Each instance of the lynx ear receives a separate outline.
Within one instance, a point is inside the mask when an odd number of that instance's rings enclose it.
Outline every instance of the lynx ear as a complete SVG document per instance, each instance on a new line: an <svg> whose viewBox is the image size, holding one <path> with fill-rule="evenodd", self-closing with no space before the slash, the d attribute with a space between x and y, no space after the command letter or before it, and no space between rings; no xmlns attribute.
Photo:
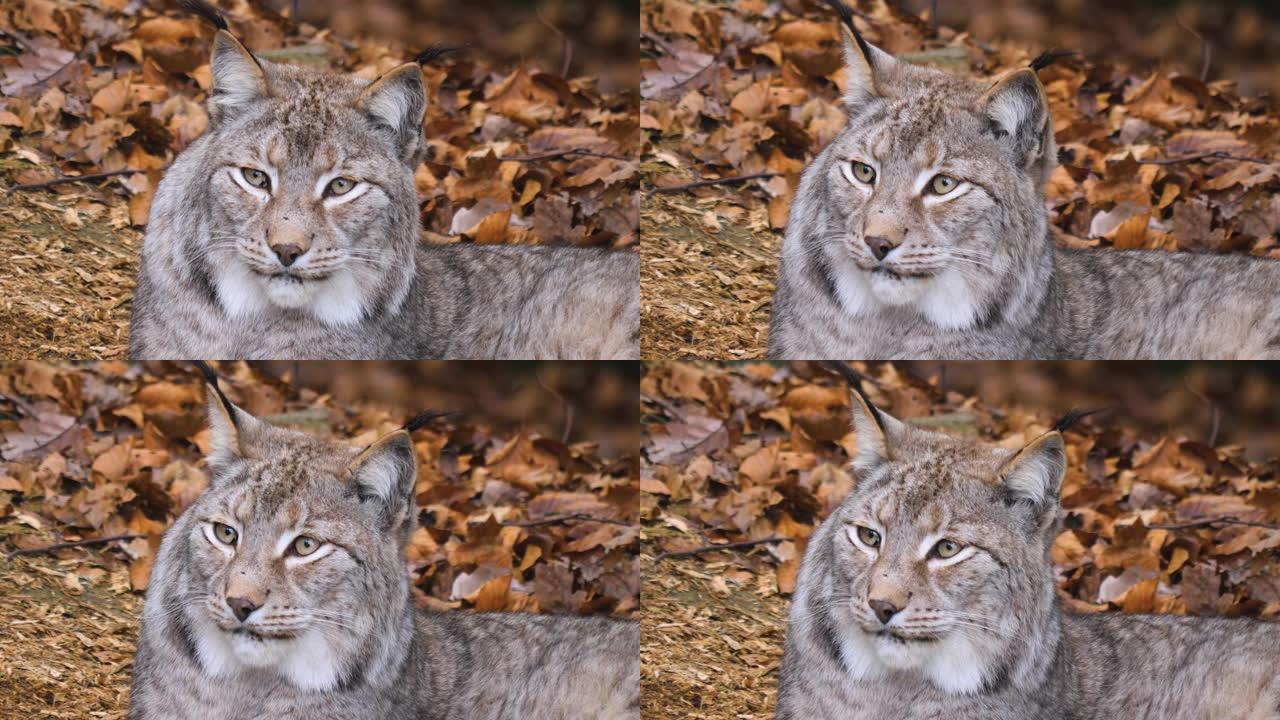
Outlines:
<svg viewBox="0 0 1280 720"><path fill-rule="evenodd" d="M1035 517L1052 519L1056 513L1050 511L1058 507L1059 493L1066 469L1066 456L1061 432L1054 430L1038 437L1004 462L998 473L1006 493L1006 499L1009 505L1030 507Z"/></svg>
<svg viewBox="0 0 1280 720"><path fill-rule="evenodd" d="M230 401L213 379L206 383L210 432L210 452L206 460L215 477L222 471L242 460L255 458L254 437L262 431L262 422Z"/></svg>
<svg viewBox="0 0 1280 720"><path fill-rule="evenodd" d="M1030 172L1042 182L1046 180L1056 161L1056 153L1047 100L1042 86L1034 70L1030 68L1023 68L1005 75L983 96L981 109L989 120L992 133L1011 147L1015 161Z"/></svg>
<svg viewBox="0 0 1280 720"><path fill-rule="evenodd" d="M897 62L893 56L868 43L848 25L842 24L841 31L843 35L847 82L844 103L850 111L857 111L872 101L885 96L883 79Z"/></svg>
<svg viewBox="0 0 1280 720"><path fill-rule="evenodd" d="M378 126L384 128L391 133L401 160L412 165L416 164L422 133L421 126L426 106L426 98L419 65L415 63L407 63L391 70L366 87L362 92L356 105Z"/></svg>
<svg viewBox="0 0 1280 720"><path fill-rule="evenodd" d="M353 460L350 467L351 478L361 501L378 508L384 529L400 528L414 505L413 497L417 479L416 453L409 433L404 430L398 430L380 439L359 453Z"/></svg>
<svg viewBox="0 0 1280 720"><path fill-rule="evenodd" d="M269 96L265 69L255 56L251 53L225 29L216 32L211 61L213 85L210 97L210 118L216 123L242 107Z"/></svg>
<svg viewBox="0 0 1280 720"><path fill-rule="evenodd" d="M851 389L851 402L853 425L857 442L858 453L853 462L855 472L864 473L891 459L893 439L897 437L902 428L900 421L875 407L857 386L853 385Z"/></svg>

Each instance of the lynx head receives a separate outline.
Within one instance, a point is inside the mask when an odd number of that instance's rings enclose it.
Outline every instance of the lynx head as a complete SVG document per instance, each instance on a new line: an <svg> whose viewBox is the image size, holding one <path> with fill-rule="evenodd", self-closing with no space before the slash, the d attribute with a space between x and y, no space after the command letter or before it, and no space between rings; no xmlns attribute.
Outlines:
<svg viewBox="0 0 1280 720"><path fill-rule="evenodd" d="M209 394L211 483L165 541L179 544L176 556L183 558L180 584L172 589L201 666L212 676L273 672L300 689L325 690L351 680L377 658L379 643L387 643L409 597L402 552L414 525L415 452L407 431L397 431L363 449L267 424L231 403L211 384Z"/></svg>
<svg viewBox="0 0 1280 720"><path fill-rule="evenodd" d="M1034 70L1026 67L993 80L975 81L894 58L843 26L847 69L847 123L812 169L820 196L810 201L824 204L816 234L841 305L854 316L889 307L909 308L938 328L957 330L974 326L994 312L1010 281L1028 260L1043 253L1046 224L1042 188L1054 164L1056 153L1046 98Z"/></svg>
<svg viewBox="0 0 1280 720"><path fill-rule="evenodd" d="M333 325L356 323L377 306L398 305L407 290L417 232L417 205L413 174L424 147L421 126L427 100L419 67L414 63L402 64L372 82L349 76L265 61L253 55L226 30L217 31L211 62L213 84L209 103L210 125L206 158L211 236L204 254L223 308L232 316L246 315L272 308L299 311Z"/></svg>
<svg viewBox="0 0 1280 720"><path fill-rule="evenodd" d="M895 672L915 673L945 692L975 693L1013 667L1012 659L1028 654L1027 639L1036 636L1027 629L1053 607L1054 587L1049 552L1057 524L1059 488L1066 466L1062 435L1052 430L1015 452L910 426L879 410L855 393L853 405L858 454L854 462L857 486L830 517L821 554L828 558L820 583L841 639L842 661L853 674L866 677Z"/></svg>

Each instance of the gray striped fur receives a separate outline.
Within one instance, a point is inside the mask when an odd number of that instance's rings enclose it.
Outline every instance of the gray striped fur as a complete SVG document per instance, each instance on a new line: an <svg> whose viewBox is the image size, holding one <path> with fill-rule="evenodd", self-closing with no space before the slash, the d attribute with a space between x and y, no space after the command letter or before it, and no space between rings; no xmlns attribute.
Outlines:
<svg viewBox="0 0 1280 720"><path fill-rule="evenodd" d="M211 485L165 534L152 572L133 675L130 720L250 719L305 720L555 720L639 720L639 631L637 623L604 618L501 613L427 612L414 609L405 566L405 544L416 526L414 453L406 432L397 432L365 450L265 424L236 409L234 425L211 392ZM310 562L279 549L301 533L325 543ZM257 598L261 607L238 623L227 594ZM235 547L219 543L209 530L213 521L232 523L240 533Z"/></svg>
<svg viewBox="0 0 1280 720"><path fill-rule="evenodd" d="M210 130L179 155L157 189L146 234L133 304L128 354L135 359L447 358L452 359L639 359L639 260L636 252L581 248L421 244L414 170L426 149L420 126L427 98L416 65L400 66L373 83L354 77L255 59L226 31L219 31L213 59ZM243 167L271 173L270 192L260 192L246 184ZM360 182L347 196L324 196L326 183L339 176ZM287 268L271 248L287 244L307 249Z"/></svg>
<svg viewBox="0 0 1280 720"><path fill-rule="evenodd" d="M883 413L884 435L871 423L870 409L854 398L858 456L855 489L812 535L805 553L790 614L777 709L778 720L839 720L874 717L927 720L1280 720L1280 624L1239 619L1113 614L1078 614L1064 611L1057 598L1050 549L1058 530L1058 494L1066 460L1058 433L1049 433L1018 452L911 427ZM921 551L941 536L974 548L966 558L951 565ZM861 523L881 532L880 548L870 553L851 533ZM899 611L884 625L872 610L871 599L892 598Z"/></svg>
<svg viewBox="0 0 1280 720"><path fill-rule="evenodd" d="M1026 68L994 80L974 80L897 60L869 45L867 55L849 44L848 123L805 170L791 209L771 313L769 357L799 359L967 359L971 358L1232 359L1280 357L1280 261L1235 255L1212 255L1151 251L1073 250L1055 246L1046 218L1044 184L1057 159L1046 99L1034 72ZM945 200L920 190L934 173L943 172L965 182ZM880 261L863 240L868 235L888 236L900 243ZM878 170L875 184L860 183L849 172L853 160L872 164Z"/></svg>

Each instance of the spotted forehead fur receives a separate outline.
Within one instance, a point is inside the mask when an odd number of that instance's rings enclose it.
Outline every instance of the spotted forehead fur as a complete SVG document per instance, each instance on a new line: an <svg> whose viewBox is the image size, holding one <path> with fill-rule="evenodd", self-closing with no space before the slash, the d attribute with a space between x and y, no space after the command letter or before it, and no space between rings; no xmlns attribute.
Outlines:
<svg viewBox="0 0 1280 720"><path fill-rule="evenodd" d="M994 84L994 80L975 80L935 68L897 61L878 83L882 95L864 107L849 107L850 118L845 131L849 138L872 140L868 146L874 160L883 164L908 163L925 167L935 166L946 160L984 158L999 152L994 137L988 131L991 125L983 110L984 97Z"/></svg>
<svg viewBox="0 0 1280 720"><path fill-rule="evenodd" d="M983 443L904 425L903 430L890 440L891 459L864 480L867 491L890 487L895 489L890 507L895 507L897 515L910 516L920 514L932 507L940 495L961 493L982 487L994 487L999 480L999 468L1012 455L1010 451Z"/></svg>
<svg viewBox="0 0 1280 720"><path fill-rule="evenodd" d="M350 466L360 449L345 443L325 440L301 432L273 426L264 426L251 438L245 438L251 449L248 457L230 471L244 494L241 499L253 502L254 514L274 514L299 496L313 497L335 493L344 497L356 497L356 488L350 477Z"/></svg>
<svg viewBox="0 0 1280 720"><path fill-rule="evenodd" d="M257 146L257 152L275 166L311 167L322 170L332 166L344 155L376 154L379 134L367 132L368 125L357 105L362 90L370 84L367 80L350 75L327 72L321 69L266 62L262 63L267 78L268 96L260 112L243 114L234 135Z"/></svg>

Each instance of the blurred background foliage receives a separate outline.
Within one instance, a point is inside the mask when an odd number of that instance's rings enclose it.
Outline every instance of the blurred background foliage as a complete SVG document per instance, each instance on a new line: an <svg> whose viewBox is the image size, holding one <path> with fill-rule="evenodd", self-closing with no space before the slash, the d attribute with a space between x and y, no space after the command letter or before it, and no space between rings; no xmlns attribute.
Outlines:
<svg viewBox="0 0 1280 720"><path fill-rule="evenodd" d="M599 443L602 456L636 455L639 445L638 364L629 362L535 362L429 361L270 362L252 363L270 375L292 379L291 385L330 395L342 406L370 404L398 410L406 419L421 411L456 412L461 416L451 421L460 424L486 424L505 434L527 429L547 437Z"/></svg>
<svg viewBox="0 0 1280 720"><path fill-rule="evenodd" d="M362 35L397 41L410 48L430 44L464 45L490 59L495 66L526 61L535 63L549 71L559 71L568 57L569 76L596 76L606 92L621 92L638 87L639 0L443 0L361 0L357 2L336 2L332 0L261 0L279 13L297 7L297 20L331 30L337 37L350 38Z"/></svg>
<svg viewBox="0 0 1280 720"><path fill-rule="evenodd" d="M1243 444L1246 457L1256 462L1280 456L1280 363L1250 362L1101 362L1081 361L1059 362L918 362L898 363L898 367L922 379L935 380L939 390L977 396L986 406L1061 414L1073 409L1107 408L1098 420L1099 427L1127 427L1142 436L1181 435L1208 444Z"/></svg>
<svg viewBox="0 0 1280 720"><path fill-rule="evenodd" d="M1080 51L1093 61L1127 65L1140 71L1173 70L1199 77L1205 66L1205 44L1209 45L1207 80L1235 80L1244 94L1280 96L1280 43L1274 39L1280 34L1280 3L1273 0L1250 0L1219 2L1212 0L898 0L899 7L918 14L935 8L940 23L969 32L982 41L1006 40L1039 49L1055 48Z"/></svg>

